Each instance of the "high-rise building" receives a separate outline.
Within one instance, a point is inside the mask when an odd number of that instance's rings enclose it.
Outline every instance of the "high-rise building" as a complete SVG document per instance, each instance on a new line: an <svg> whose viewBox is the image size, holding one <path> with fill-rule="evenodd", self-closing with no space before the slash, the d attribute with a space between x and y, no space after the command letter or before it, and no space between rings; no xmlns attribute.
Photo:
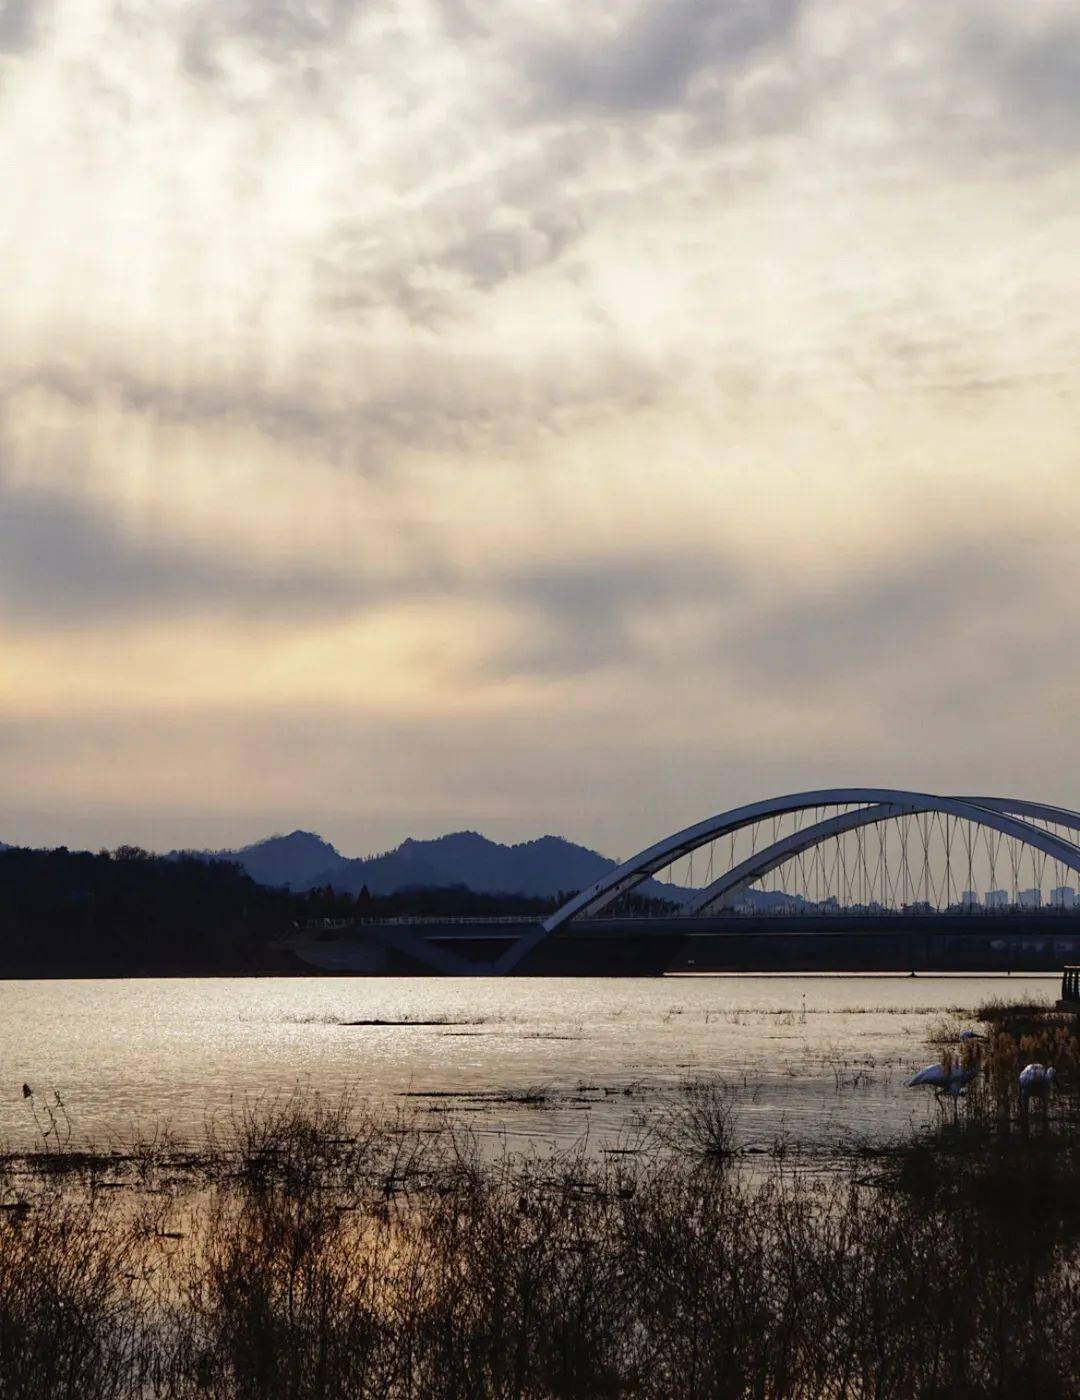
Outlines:
<svg viewBox="0 0 1080 1400"><path fill-rule="evenodd" d="M1010 902L1008 890L999 889L991 889L986 892L985 899L985 904L988 909L1000 909L1007 908Z"/></svg>
<svg viewBox="0 0 1080 1400"><path fill-rule="evenodd" d="M974 909L979 907L980 903L977 890L964 890L961 895L961 906L965 909Z"/></svg>
<svg viewBox="0 0 1080 1400"><path fill-rule="evenodd" d="M1019 906L1023 909L1033 909L1041 907L1042 901L1042 895L1041 888L1036 887L1019 891Z"/></svg>
<svg viewBox="0 0 1080 1400"><path fill-rule="evenodd" d="M1076 908L1076 892L1072 887L1065 886L1052 889L1050 893L1051 905L1057 908L1072 909Z"/></svg>

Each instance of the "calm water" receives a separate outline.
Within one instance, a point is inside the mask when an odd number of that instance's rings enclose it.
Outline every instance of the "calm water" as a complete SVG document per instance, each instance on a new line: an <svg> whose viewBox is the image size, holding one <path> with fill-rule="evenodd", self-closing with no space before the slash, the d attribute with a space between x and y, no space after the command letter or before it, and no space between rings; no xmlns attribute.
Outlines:
<svg viewBox="0 0 1080 1400"><path fill-rule="evenodd" d="M586 1131L598 1146L631 1132L664 1092L690 1076L718 1073L745 1087L744 1137L767 1144L781 1133L798 1142L827 1146L862 1134L889 1136L925 1120L933 1097L902 1086L905 1073L928 1062L924 1041L931 1026L952 1009L970 1009L993 995L1055 997L1054 977L744 977L664 979L181 979L0 982L0 1136L11 1146L31 1145L35 1129L20 1089L25 1080L40 1095L57 1089L67 1105L77 1137L104 1144L166 1120L182 1135L197 1133L206 1118L251 1095L283 1093L303 1082L331 1092L351 1083L363 1096L385 1103L411 1103L424 1112L464 1111L478 1131L569 1142ZM546 1101L538 1107L475 1096L544 1088ZM345 1022L376 1019L449 1021L442 1025L350 1026Z"/></svg>

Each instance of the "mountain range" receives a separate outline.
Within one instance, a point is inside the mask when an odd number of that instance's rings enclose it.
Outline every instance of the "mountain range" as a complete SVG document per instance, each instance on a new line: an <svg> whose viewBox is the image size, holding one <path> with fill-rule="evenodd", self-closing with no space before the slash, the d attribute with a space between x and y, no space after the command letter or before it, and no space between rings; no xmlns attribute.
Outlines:
<svg viewBox="0 0 1080 1400"><path fill-rule="evenodd" d="M391 851L352 859L316 833L297 830L287 834L277 834L237 849L171 851L169 855L235 863L261 886L300 892L330 885L336 892L357 895L366 887L370 894L384 896L411 889L464 888L477 894L510 895L550 898L587 888L617 867L617 861L553 834L511 845L495 842L474 831L462 831L427 840L408 838ZM637 894L682 904L695 890L651 879L637 887ZM741 891L740 899L762 909L781 902L806 903L801 896L750 889ZM0 850L15 849L0 841Z"/></svg>
<svg viewBox="0 0 1080 1400"><path fill-rule="evenodd" d="M373 894L389 894L404 888L462 886L479 893L518 894L549 897L587 887L616 867L616 861L565 839L549 835L513 845L501 844L469 830L429 840L406 839L396 849L359 859L346 857L316 833L298 830L286 835L275 835L239 849L198 853L206 858L234 861L260 884L301 890L328 885L357 895L365 886ZM682 901L688 893L680 887L649 881L640 888L643 895Z"/></svg>

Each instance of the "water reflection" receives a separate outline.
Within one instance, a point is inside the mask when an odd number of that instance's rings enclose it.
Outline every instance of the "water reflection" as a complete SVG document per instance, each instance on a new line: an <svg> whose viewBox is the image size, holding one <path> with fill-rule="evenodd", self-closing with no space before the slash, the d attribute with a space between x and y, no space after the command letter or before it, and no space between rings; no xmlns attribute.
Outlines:
<svg viewBox="0 0 1080 1400"><path fill-rule="evenodd" d="M634 1134L664 1090L692 1077L720 1075L742 1089L741 1131L750 1144L777 1139L827 1146L857 1137L889 1137L925 1120L934 1105L901 1084L906 1075L925 1062L925 1039L944 1014L965 1013L997 994L1053 997L1056 979L1047 977L745 977L671 979L155 979L0 983L0 1132L11 1147L31 1146L35 1134L20 1085L62 1093L79 1137L104 1144L166 1120L182 1135L198 1133L207 1118L247 1095L285 1093L300 1081L333 1092L348 1083L380 1103L407 1103L422 1113L464 1112L479 1132L568 1143L587 1133L600 1149Z"/></svg>

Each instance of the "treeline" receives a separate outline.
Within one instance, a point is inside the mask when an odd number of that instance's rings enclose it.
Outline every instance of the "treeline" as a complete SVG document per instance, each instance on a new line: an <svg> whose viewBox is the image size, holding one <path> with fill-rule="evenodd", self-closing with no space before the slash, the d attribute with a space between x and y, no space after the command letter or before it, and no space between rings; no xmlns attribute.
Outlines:
<svg viewBox="0 0 1080 1400"><path fill-rule="evenodd" d="M138 848L124 846L111 853L11 849L0 851L0 971L8 975L122 975L258 971L267 961L267 945L287 930L295 916L290 895L260 887L235 865L153 856Z"/></svg>
<svg viewBox="0 0 1080 1400"><path fill-rule="evenodd" d="M461 887L406 890L380 897L363 889L357 897L328 886L297 894L259 885L238 866L228 862L156 856L135 846L97 853L11 848L0 850L0 976L204 975L311 971L274 943L311 920L322 917L372 919L407 916L488 917L502 915L541 916L557 906L558 900L479 893Z"/></svg>
<svg viewBox="0 0 1080 1400"><path fill-rule="evenodd" d="M373 895L364 887L351 903L359 917L375 919L391 917L458 917L481 918L507 916L542 917L553 911L569 895L552 898L512 894L500 894L476 892L462 885L433 887L412 887L384 895ZM328 889L323 894L349 901L349 896L333 896L333 891Z"/></svg>

